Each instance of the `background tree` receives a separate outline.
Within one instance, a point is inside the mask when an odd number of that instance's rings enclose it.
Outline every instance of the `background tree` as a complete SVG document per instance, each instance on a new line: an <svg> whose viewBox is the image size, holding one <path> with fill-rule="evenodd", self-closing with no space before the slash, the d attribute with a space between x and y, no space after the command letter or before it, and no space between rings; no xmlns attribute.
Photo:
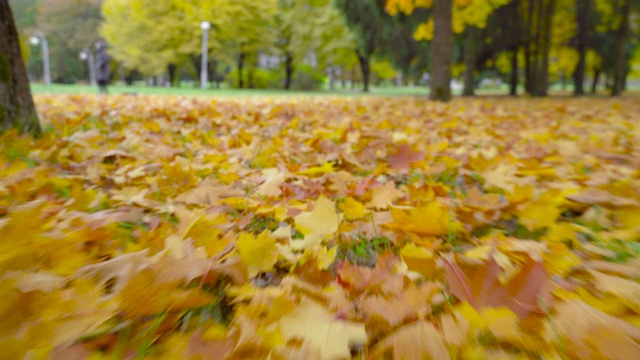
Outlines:
<svg viewBox="0 0 640 360"><path fill-rule="evenodd" d="M611 96L617 96L621 94L625 87L625 82L628 71L627 60L627 46L631 35L630 20L632 0L620 0L615 2L616 14L618 21L617 28L615 32L616 40L613 55L613 86L611 92Z"/></svg>
<svg viewBox="0 0 640 360"><path fill-rule="evenodd" d="M468 0L446 1L424 0L386 0L386 11L395 16L400 12L407 14L412 14L416 8L423 8L432 9L432 15L427 22L419 24L414 34L415 40L427 40L432 41L431 50L431 98L439 100L448 101L451 96L450 84L451 80L451 60L453 48L453 33L459 34L465 32L464 50L465 80L464 95L473 95L475 86L475 75L478 47L477 42L478 30L486 27L488 17L495 9L508 3L511 0Z"/></svg>
<svg viewBox="0 0 640 360"><path fill-rule="evenodd" d="M430 86L431 88L430 96L431 100L448 101L451 99L451 87L450 85L452 77L451 73L453 36L452 19L453 6L451 0L434 0L433 9L433 24L434 33L431 48Z"/></svg>
<svg viewBox="0 0 640 360"><path fill-rule="evenodd" d="M576 45L576 49L578 53L578 62L573 75L574 83L574 96L580 96L585 94L584 86L585 78L588 45L589 35L591 31L591 26L592 22L591 17L592 0L575 0L575 8L577 28Z"/></svg>
<svg viewBox="0 0 640 360"><path fill-rule="evenodd" d="M46 34L50 47L52 81L57 82L68 83L75 82L81 79L86 79L86 70L82 62L78 60L78 55L84 47L92 46L99 38L98 30L101 20L101 0L40 0L37 6L36 28Z"/></svg>
<svg viewBox="0 0 640 360"><path fill-rule="evenodd" d="M383 39L382 24L386 15L380 1L374 0L336 0L335 4L345 17L346 22L355 35L356 39L356 51L362 75L365 93L369 91L370 71L370 63L378 46L383 43Z"/></svg>
<svg viewBox="0 0 640 360"><path fill-rule="evenodd" d="M257 2L250 0L222 0L220 4L220 10L224 11L226 21L221 30L220 35L225 51L234 54L237 62L238 80L238 87L243 88L245 83L243 69L248 65L247 83L251 88L251 74L254 70L258 55L262 52L269 52L275 43L276 35L274 22L278 9L276 0L265 0Z"/></svg>
<svg viewBox="0 0 640 360"><path fill-rule="evenodd" d="M348 63L350 59L346 59L355 48L354 38L347 27L343 17L333 5L332 0L278 0L278 6L279 10L277 18L278 36L276 46L284 58L285 78L284 88L291 89L295 67L312 53L316 57L319 68L326 68L332 80L335 76L335 67Z"/></svg>
<svg viewBox="0 0 640 360"><path fill-rule="evenodd" d="M41 130L30 91L27 75L21 53L18 34L8 0L0 0L0 131L4 131L10 128L17 128L21 131L30 133L37 136Z"/></svg>
<svg viewBox="0 0 640 360"><path fill-rule="evenodd" d="M175 76L175 65L180 61L184 61L186 56L195 51L197 40L201 31L199 27L200 22L188 21L181 3L175 0L105 0L102 10L104 18L100 31L110 47L110 54L116 61L125 63L127 68L140 70L144 75L151 76L167 74L171 84Z"/></svg>

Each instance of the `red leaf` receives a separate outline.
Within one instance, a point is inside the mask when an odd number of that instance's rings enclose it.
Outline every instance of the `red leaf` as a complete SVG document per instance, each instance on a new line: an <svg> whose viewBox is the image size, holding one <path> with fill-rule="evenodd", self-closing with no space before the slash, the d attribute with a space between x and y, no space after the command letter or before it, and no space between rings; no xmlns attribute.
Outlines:
<svg viewBox="0 0 640 360"><path fill-rule="evenodd" d="M392 169L399 171L408 169L411 163L419 161L424 158L424 154L420 152L411 152L411 146L407 144L399 146L397 152L393 155L388 156L388 162Z"/></svg>
<svg viewBox="0 0 640 360"><path fill-rule="evenodd" d="M547 274L542 262L537 262L529 257L518 274L507 283L503 285L499 280L500 268L492 256L485 265L469 267L466 272L454 262L444 258L445 276L451 293L459 299L468 302L477 309L485 307L494 307L507 306L521 318L525 318L534 313L540 312L540 300L548 306L551 299L550 294L550 285Z"/></svg>

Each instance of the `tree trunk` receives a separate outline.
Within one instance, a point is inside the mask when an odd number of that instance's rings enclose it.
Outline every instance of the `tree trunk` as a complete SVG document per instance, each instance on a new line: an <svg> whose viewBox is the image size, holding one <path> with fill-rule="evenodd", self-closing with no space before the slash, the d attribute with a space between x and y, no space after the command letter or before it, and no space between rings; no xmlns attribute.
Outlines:
<svg viewBox="0 0 640 360"><path fill-rule="evenodd" d="M434 37L431 44L431 58L430 81L431 89L430 98L434 100L448 102L451 98L451 89L450 85L452 76L451 72L452 58L453 35L452 26L452 11L453 5L451 0L434 0L433 6L434 22Z"/></svg>
<svg viewBox="0 0 640 360"><path fill-rule="evenodd" d="M172 63L167 65L167 71L169 79L169 83L171 87L175 86L176 78L177 65Z"/></svg>
<svg viewBox="0 0 640 360"><path fill-rule="evenodd" d="M588 34L590 24L589 13L589 0L576 0L577 35L577 44L576 48L579 55L579 60L573 75L574 85L574 96L580 96L585 94L584 86L584 82L586 67L586 58Z"/></svg>
<svg viewBox="0 0 640 360"><path fill-rule="evenodd" d="M0 0L0 133L10 128L16 128L20 131L36 136L40 134L41 128L35 109L21 52L16 28L13 16L7 0Z"/></svg>
<svg viewBox="0 0 640 360"><path fill-rule="evenodd" d="M529 0L527 10L527 20L526 29L527 31L525 47L525 89L528 94L530 94L534 91L535 67L536 67L535 62L534 41L533 41L536 30L534 27L536 0Z"/></svg>
<svg viewBox="0 0 640 360"><path fill-rule="evenodd" d="M403 86L403 73L400 69L400 71L398 71L396 77L395 86L399 88Z"/></svg>
<svg viewBox="0 0 640 360"><path fill-rule="evenodd" d="M217 82L218 77L217 75L218 61L214 59L209 61L208 62L207 67L208 75L207 77L209 82ZM208 88L208 83L207 86Z"/></svg>
<svg viewBox="0 0 640 360"><path fill-rule="evenodd" d="M245 54L244 53L240 53L238 60L238 88L242 89L244 86L243 71Z"/></svg>
<svg viewBox="0 0 640 360"><path fill-rule="evenodd" d="M329 79L329 88L330 90L334 90L335 86L336 75L336 71L334 66L328 66L327 69L327 71Z"/></svg>
<svg viewBox="0 0 640 360"><path fill-rule="evenodd" d="M510 90L510 96L517 96L518 85L519 81L518 66L518 47L516 46L512 52L511 67Z"/></svg>
<svg viewBox="0 0 640 360"><path fill-rule="evenodd" d="M620 8L620 24L617 32L616 41L613 57L613 81L614 81L611 93L612 96L619 96L623 92L626 74L626 49L629 38L630 28L629 22L631 9L630 8L630 0L622 0L622 4Z"/></svg>
<svg viewBox="0 0 640 360"><path fill-rule="evenodd" d="M474 27L468 26L465 31L465 35L463 51L463 58L465 67L463 96L475 96L475 74L474 76L476 61L476 34L478 30Z"/></svg>
<svg viewBox="0 0 640 360"><path fill-rule="evenodd" d="M594 75L591 88L591 94L596 94L597 90L597 88L601 71L600 69L596 69L595 71L594 69Z"/></svg>
<svg viewBox="0 0 640 360"><path fill-rule="evenodd" d="M537 90L537 96L547 96L549 84L548 85L549 75L549 56L551 48L551 41L553 21L553 15L555 11L555 6L556 0L548 0L546 3L546 7L544 15L544 42L541 48L541 68L538 74L539 78L540 84Z"/></svg>
<svg viewBox="0 0 640 360"><path fill-rule="evenodd" d="M535 4L537 13L535 26L533 26L535 37L534 46L534 51L530 51L531 58L529 62L531 67L529 93L534 96L542 97L547 95L548 87L549 56L551 45L552 19L555 8L555 0L537 0ZM530 1L531 6L533 1Z"/></svg>
<svg viewBox="0 0 640 360"><path fill-rule="evenodd" d="M292 54L288 52L286 53L285 64L285 82L284 87L286 90L290 90L292 85L293 73L293 54Z"/></svg>
<svg viewBox="0 0 640 360"><path fill-rule="evenodd" d="M364 86L363 91L365 92L369 92L370 69L370 61L369 57L364 56L360 54L360 52L359 51L357 55L359 60L363 81Z"/></svg>

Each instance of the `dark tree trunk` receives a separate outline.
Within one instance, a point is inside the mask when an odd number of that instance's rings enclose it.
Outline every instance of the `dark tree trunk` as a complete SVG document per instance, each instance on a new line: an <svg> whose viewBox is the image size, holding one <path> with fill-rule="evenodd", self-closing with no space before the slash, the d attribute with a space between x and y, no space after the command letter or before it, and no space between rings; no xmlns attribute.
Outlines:
<svg viewBox="0 0 640 360"><path fill-rule="evenodd" d="M465 36L463 52L463 56L465 68L463 96L475 96L475 74L474 76L476 61L476 34L478 30L474 27L468 26L465 31Z"/></svg>
<svg viewBox="0 0 640 360"><path fill-rule="evenodd" d="M0 0L0 133L10 128L16 128L20 131L38 136L42 130L36 113L20 48L17 31L12 13L7 0Z"/></svg>
<svg viewBox="0 0 640 360"><path fill-rule="evenodd" d="M530 39L534 40L528 44L529 53L527 57L528 61L529 71L527 82L527 91L530 95L541 97L547 95L548 87L549 54L551 46L552 19L555 8L555 0L529 0L529 19L535 23L529 23L531 30L531 34Z"/></svg>
<svg viewBox="0 0 640 360"><path fill-rule="evenodd" d="M174 86L176 81L176 77L177 65L172 63L173 64L168 64L167 69L167 71L169 79L169 83L172 88Z"/></svg>
<svg viewBox="0 0 640 360"><path fill-rule="evenodd" d="M243 71L245 55L244 53L240 53L238 60L238 88L242 89L244 86Z"/></svg>
<svg viewBox="0 0 640 360"><path fill-rule="evenodd" d="M577 35L577 46L576 46L579 56L579 60L573 75L574 85L574 96L580 96L585 94L584 86L584 82L586 67L586 58L588 34L590 25L589 16L590 12L589 9L590 7L589 0L576 0Z"/></svg>
<svg viewBox="0 0 640 360"><path fill-rule="evenodd" d="M293 54L287 52L285 60L285 82L284 87L286 90L290 90L292 85L293 75Z"/></svg>
<svg viewBox="0 0 640 360"><path fill-rule="evenodd" d="M218 65L218 61L214 59L215 60L212 60L208 61L207 72L208 70L208 81L211 82L217 83L218 81L217 71Z"/></svg>
<svg viewBox="0 0 640 360"><path fill-rule="evenodd" d="M537 96L547 96L548 87L548 80L549 76L548 72L549 68L549 57L551 46L552 27L553 23L552 21L555 8L555 4L556 0L548 0L546 3L546 7L543 12L544 26L543 30L544 32L541 38L544 41L541 47L540 58L541 56L541 67L538 73L540 83L535 94ZM543 0L541 3L545 3Z"/></svg>
<svg viewBox="0 0 640 360"><path fill-rule="evenodd" d="M534 39L536 38L539 27L534 26L534 19L536 19L536 11L538 0L528 0L527 17L527 38L525 50L525 63L526 79L525 86L527 94L532 94L535 90L535 82L537 65L536 64L536 43Z"/></svg>
<svg viewBox="0 0 640 360"><path fill-rule="evenodd" d="M253 68L249 68L248 73L248 87L249 89L253 89L255 88L254 79L255 68L251 67Z"/></svg>
<svg viewBox="0 0 640 360"><path fill-rule="evenodd" d="M525 71L525 82L524 86L527 93L530 94L533 92L534 85L533 87L534 71L535 65L533 61L535 58L533 50L533 38L534 34L533 19L535 18L536 0L529 0L527 8L527 19L526 30L527 32L524 51Z"/></svg>
<svg viewBox="0 0 640 360"><path fill-rule="evenodd" d="M369 57L364 56L359 53L357 55L359 60L363 81L364 86L363 90L364 92L368 92L369 91L370 69L370 61Z"/></svg>
<svg viewBox="0 0 640 360"><path fill-rule="evenodd" d="M591 94L596 94L597 90L597 88L601 72L601 70L600 69L596 69L595 71L594 69L594 75L591 88Z"/></svg>
<svg viewBox="0 0 640 360"><path fill-rule="evenodd" d="M518 47L516 46L512 52L511 66L510 89L510 96L517 96L518 85L519 81L518 70Z"/></svg>
<svg viewBox="0 0 640 360"><path fill-rule="evenodd" d="M622 0L622 4L620 8L620 24L617 32L616 41L613 57L613 84L611 94L613 96L619 96L623 92L626 74L626 49L630 33L630 24L629 24L631 8L630 0Z"/></svg>
<svg viewBox="0 0 640 360"><path fill-rule="evenodd" d="M125 84L128 86L132 86L134 81L134 72L132 71L130 71L125 75L124 80Z"/></svg>
<svg viewBox="0 0 640 360"><path fill-rule="evenodd" d="M434 22L434 37L431 44L431 58L430 81L431 89L430 98L433 100L443 101L448 102L451 98L451 89L450 85L452 76L451 72L452 58L453 35L452 26L452 18L453 2L450 0L434 0L433 6Z"/></svg>
<svg viewBox="0 0 640 360"><path fill-rule="evenodd" d="M199 76L201 67L201 60L200 56L191 55L190 58L196 72L196 75Z"/></svg>

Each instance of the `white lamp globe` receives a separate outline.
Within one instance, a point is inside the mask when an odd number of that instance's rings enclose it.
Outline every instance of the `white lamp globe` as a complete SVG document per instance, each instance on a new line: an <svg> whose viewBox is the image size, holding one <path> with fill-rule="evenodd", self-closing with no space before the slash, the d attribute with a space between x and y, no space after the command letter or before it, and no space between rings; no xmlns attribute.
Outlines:
<svg viewBox="0 0 640 360"><path fill-rule="evenodd" d="M207 21L202 21L204 22L201 22L200 26L203 31L207 31L210 30L211 26L211 23Z"/></svg>
<svg viewBox="0 0 640 360"><path fill-rule="evenodd" d="M35 36L32 36L30 39L30 43L33 45L37 45L41 42L40 41L39 37Z"/></svg>

